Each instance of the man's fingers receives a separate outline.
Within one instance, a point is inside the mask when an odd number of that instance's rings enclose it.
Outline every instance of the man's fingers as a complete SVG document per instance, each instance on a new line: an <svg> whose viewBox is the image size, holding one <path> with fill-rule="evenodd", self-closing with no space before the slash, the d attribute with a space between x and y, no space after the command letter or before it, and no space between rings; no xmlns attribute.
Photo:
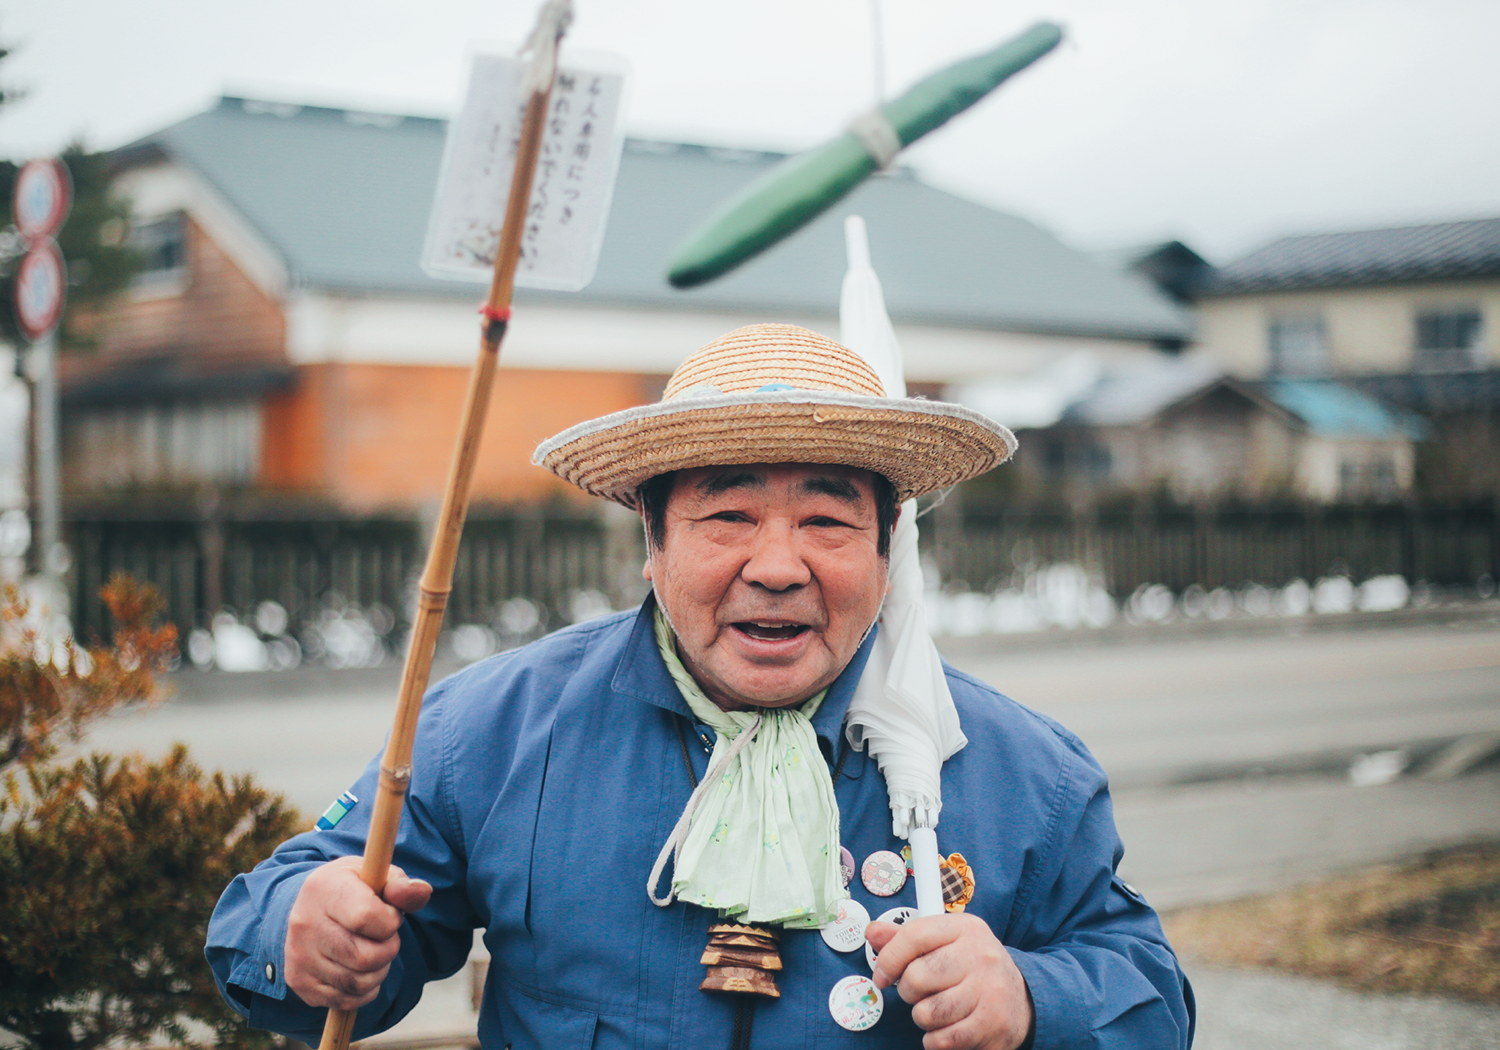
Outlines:
<svg viewBox="0 0 1500 1050"><path fill-rule="evenodd" d="M984 1045L986 1034L983 1024L977 1016L972 1013L956 1023L926 1031L923 1040L923 1050L963 1050Z"/></svg>
<svg viewBox="0 0 1500 1050"><path fill-rule="evenodd" d="M391 866L385 890L382 895L385 902L405 913L411 913L421 910L428 902L432 894L432 886L424 880L410 878L399 867Z"/></svg>
<svg viewBox="0 0 1500 1050"><path fill-rule="evenodd" d="M391 867L383 900L360 879L361 857L346 857L324 864L309 874L289 915L284 965L286 983L309 1005L353 1009L373 999L400 949L399 931L406 911L420 910L431 896L432 886Z"/></svg>
<svg viewBox="0 0 1500 1050"><path fill-rule="evenodd" d="M374 999L386 974L394 951L381 951L382 946L369 945L356 947L346 931L341 931L337 947L325 940L319 947L309 950L291 937L286 948L285 968L287 985L305 1002L312 1006L354 1009ZM351 969L343 960L350 959L352 950L362 969Z"/></svg>
<svg viewBox="0 0 1500 1050"><path fill-rule="evenodd" d="M872 921L866 926L866 939L878 953L902 928L889 922Z"/></svg>
<svg viewBox="0 0 1500 1050"><path fill-rule="evenodd" d="M972 959L966 957L961 944L948 943L911 961L899 976L899 995L908 1003L915 1004L925 998L951 989L962 983L970 972Z"/></svg>
<svg viewBox="0 0 1500 1050"><path fill-rule="evenodd" d="M357 935L345 930L340 930L335 934L331 935L325 943L324 957L342 969L358 974L383 973L400 950L400 939L394 936L379 941Z"/></svg>
<svg viewBox="0 0 1500 1050"><path fill-rule="evenodd" d="M293 988L304 1001L313 1006L346 1010L354 1010L374 1000L378 995L384 974L353 974L333 968L305 975L302 986Z"/></svg>
<svg viewBox="0 0 1500 1050"><path fill-rule="evenodd" d="M961 982L936 993L930 993L913 999L908 997L906 985L909 978L903 978L900 988L902 998L913 1003L912 1016L913 1022L927 1032L957 1024L970 1016L978 1005L973 982Z"/></svg>
<svg viewBox="0 0 1500 1050"><path fill-rule="evenodd" d="M336 891L328 901L327 915L343 929L372 940L382 941L394 935L400 928L403 916L400 911L377 896L359 877L357 871L347 870L339 873L341 877Z"/></svg>
<svg viewBox="0 0 1500 1050"><path fill-rule="evenodd" d="M886 988L900 980L906 968L913 960L955 940L962 935L966 919L976 921L972 916L943 915L917 918L898 928L894 935L887 935L882 927L888 924L871 923L867 930L867 939L876 947L877 955L874 977L877 987ZM883 946L877 942L876 937L884 938ZM871 936L873 930L877 937Z"/></svg>

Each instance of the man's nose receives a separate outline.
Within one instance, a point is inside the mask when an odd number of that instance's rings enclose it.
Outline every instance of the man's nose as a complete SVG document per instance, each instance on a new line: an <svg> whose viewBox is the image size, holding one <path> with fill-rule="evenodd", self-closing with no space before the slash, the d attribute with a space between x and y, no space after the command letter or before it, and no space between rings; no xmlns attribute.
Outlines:
<svg viewBox="0 0 1500 1050"><path fill-rule="evenodd" d="M758 529L753 549L740 574L743 580L752 585L779 592L805 585L811 581L811 572L798 551L795 533L791 528L777 526Z"/></svg>

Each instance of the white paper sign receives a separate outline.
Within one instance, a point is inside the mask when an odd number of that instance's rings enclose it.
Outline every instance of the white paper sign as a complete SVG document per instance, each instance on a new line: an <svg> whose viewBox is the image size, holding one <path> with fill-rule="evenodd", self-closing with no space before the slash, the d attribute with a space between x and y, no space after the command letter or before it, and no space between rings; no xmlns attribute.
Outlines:
<svg viewBox="0 0 1500 1050"><path fill-rule="evenodd" d="M596 268L623 143L619 117L625 79L624 61L610 56L565 54L550 100L548 118L526 218L516 279L518 286L575 292L588 284ZM423 254L422 268L433 277L486 283L490 280L520 135L525 102L517 91L525 60L483 53L474 59L467 98L458 119L450 125L443 166Z"/></svg>

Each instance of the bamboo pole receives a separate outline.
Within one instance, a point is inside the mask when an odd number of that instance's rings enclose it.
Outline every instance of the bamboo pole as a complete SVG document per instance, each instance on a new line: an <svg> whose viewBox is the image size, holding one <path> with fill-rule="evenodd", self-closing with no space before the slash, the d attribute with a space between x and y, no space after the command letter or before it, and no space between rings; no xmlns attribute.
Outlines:
<svg viewBox="0 0 1500 1050"><path fill-rule="evenodd" d="M523 232L554 76L528 97L490 291L484 307L481 346L472 374L435 533L419 585L418 605L405 660L393 729L381 761L379 780L360 877L378 896L385 888L406 795L412 776L411 760L416 729L453 576L461 534L468 507L473 471L493 386L500 346L507 328ZM357 1012L352 1010L329 1009L319 1050L347 1050ZM536 43L536 47L552 47L552 70L561 33L560 26L556 38Z"/></svg>

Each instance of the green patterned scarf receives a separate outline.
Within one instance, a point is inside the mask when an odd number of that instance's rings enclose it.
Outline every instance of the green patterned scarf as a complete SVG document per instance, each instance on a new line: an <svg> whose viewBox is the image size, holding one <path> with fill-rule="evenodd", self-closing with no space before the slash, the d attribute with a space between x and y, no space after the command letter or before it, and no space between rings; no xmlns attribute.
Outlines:
<svg viewBox="0 0 1500 1050"><path fill-rule="evenodd" d="M839 861L839 817L832 781L809 719L823 702L826 690L796 708L725 712L708 699L680 661L672 629L659 605L655 612L655 637L667 669L696 718L716 730L717 738L709 763L710 774L696 790L680 823L663 849L647 891L664 907L674 896L721 912L725 918L803 928L821 927L837 917L837 902L849 896L842 883ZM655 888L666 858L676 848L672 892L665 900L655 898ZM736 740L747 729L754 732L748 741Z"/></svg>

